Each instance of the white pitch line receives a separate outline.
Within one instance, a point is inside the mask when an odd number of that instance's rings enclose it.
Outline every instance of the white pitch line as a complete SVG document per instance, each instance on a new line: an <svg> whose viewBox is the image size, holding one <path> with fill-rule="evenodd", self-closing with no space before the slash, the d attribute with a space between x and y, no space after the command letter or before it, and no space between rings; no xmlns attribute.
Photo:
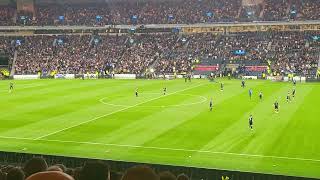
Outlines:
<svg viewBox="0 0 320 180"><path fill-rule="evenodd" d="M119 147L138 148L145 149L164 150L175 151L190 152L199 153L218 154L227 155L240 156L249 157L262 158L281 159L290 160L307 161L316 162L320 162L320 159L296 158L292 157L278 156L263 155L255 154L235 153L217 151L201 150L190 149L174 148L157 147L149 146L134 145L118 144L113 144L94 142L81 142L77 141L61 140L40 139L27 138L11 137L4 136L0 136L0 138L7 139L23 140L34 141L54 142L63 143L83 144L90 145L95 145L110 146Z"/></svg>
<svg viewBox="0 0 320 180"><path fill-rule="evenodd" d="M33 86L26 86L19 88L18 89L15 85L14 88L14 90L13 91L19 90L18 91L23 89L27 89L36 87L40 87L44 85L35 85ZM8 90L0 90L0 92L8 92L9 91L9 87ZM17 86L19 87L22 85Z"/></svg>
<svg viewBox="0 0 320 180"><path fill-rule="evenodd" d="M206 84L199 84L199 85L187 88L177 91L176 91L165 96L160 96L143 102L130 106L120 109L119 110L108 113L94 118L87 121L82 122L78 124L64 128L42 136L35 138L35 140L37 140L53 135L64 131L72 128L77 127L81 125L86 124L93 121L97 120L101 118L103 118L116 113L129 109L140 105L149 102L171 95L181 92L198 87Z"/></svg>
<svg viewBox="0 0 320 180"><path fill-rule="evenodd" d="M139 106L142 107L147 107L154 108L171 107L182 107L194 105L201 104L207 101L208 99L206 97L198 95L188 94L179 93L179 95L183 95L196 97L200 97L202 100L198 102L189 103L183 104L170 105L166 105L160 106L162 105L154 106ZM106 97L101 99L98 101L102 103L102 104L118 107L128 107L127 105L115 104L105 102L104 100L108 98L109 97ZM145 94L157 94L157 95L160 93L142 93ZM162 93L161 95L163 96Z"/></svg>

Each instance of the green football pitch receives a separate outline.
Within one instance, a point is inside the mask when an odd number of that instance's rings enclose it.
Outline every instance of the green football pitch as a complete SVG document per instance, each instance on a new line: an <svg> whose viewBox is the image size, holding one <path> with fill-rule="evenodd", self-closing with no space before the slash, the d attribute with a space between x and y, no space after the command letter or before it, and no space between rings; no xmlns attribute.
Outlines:
<svg viewBox="0 0 320 180"><path fill-rule="evenodd" d="M320 178L320 84L296 84L296 97L290 102L286 103L286 96L294 87L291 83L251 80L246 81L247 88L240 88L241 80L232 80L220 79L224 84L224 90L220 91L220 83L209 82L208 80L195 80L186 83L182 80L42 80L14 81L15 88L12 93L8 93L9 81L0 81L0 150L7 151L106 159L135 162L178 165L277 174L312 177ZM254 130L249 130L248 119L251 113L254 118ZM273 104L278 99L280 107L279 113L274 113ZM209 102L212 96L214 106L211 113L209 109ZM249 98L248 88L253 89L253 98ZM261 90L264 96L261 101L257 96ZM139 97L135 97L135 89L138 88ZM164 86L168 89L167 94L163 95Z"/></svg>

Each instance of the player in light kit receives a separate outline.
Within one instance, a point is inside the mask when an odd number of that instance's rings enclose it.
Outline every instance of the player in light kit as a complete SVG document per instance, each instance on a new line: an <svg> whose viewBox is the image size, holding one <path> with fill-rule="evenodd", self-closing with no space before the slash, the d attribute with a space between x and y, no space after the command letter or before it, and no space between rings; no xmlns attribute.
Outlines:
<svg viewBox="0 0 320 180"><path fill-rule="evenodd" d="M249 91L249 95L250 99L251 99L253 92L251 88Z"/></svg>
<svg viewBox="0 0 320 180"><path fill-rule="evenodd" d="M11 93L13 91L14 87L13 83L11 82L10 81L9 88L9 93Z"/></svg>
<svg viewBox="0 0 320 180"><path fill-rule="evenodd" d="M211 112L213 108L213 101L211 97L209 104L210 110Z"/></svg>
<svg viewBox="0 0 320 180"><path fill-rule="evenodd" d="M252 131L253 129L253 116L251 114L249 117L249 127Z"/></svg>
<svg viewBox="0 0 320 180"><path fill-rule="evenodd" d="M166 95L167 89L165 86L163 89L163 95Z"/></svg>

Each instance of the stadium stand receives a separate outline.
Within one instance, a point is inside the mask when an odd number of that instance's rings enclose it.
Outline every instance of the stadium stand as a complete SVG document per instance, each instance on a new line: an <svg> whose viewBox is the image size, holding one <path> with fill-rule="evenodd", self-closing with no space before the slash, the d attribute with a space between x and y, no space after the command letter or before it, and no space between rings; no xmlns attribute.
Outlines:
<svg viewBox="0 0 320 180"><path fill-rule="evenodd" d="M130 35L132 34L116 35L80 35L46 36L30 36L20 39L20 44L11 43L17 40L15 37L7 38L0 38L1 46L9 52L12 52L14 48L18 53L15 65L15 74L35 74L40 73L44 75L54 72L67 74L104 73L107 69L115 73L123 73L144 75L148 70L152 68L156 74L171 73L175 73L179 74L189 72L193 69L195 65L205 65L212 64L217 65L221 68L216 70L222 71L225 64L237 63L246 66L265 66L270 63L272 71L284 75L290 73L295 73L299 75L306 75L312 72L316 71L319 54L319 42L312 40L311 35L318 35L319 32L308 33L300 32L252 32L248 33L237 33L226 35L216 35L209 33L188 34L182 35L171 33ZM250 75L250 69L249 71L241 72Z"/></svg>
<svg viewBox="0 0 320 180"><path fill-rule="evenodd" d="M275 74L286 75L292 73L303 76L319 73L320 63L320 41L312 38L320 36L320 31L278 31L214 33L177 33L164 31L160 32L124 33L119 32L107 33L84 32L74 33L29 34L20 36L0 36L0 48L11 59L9 68L13 67L15 75L41 74L41 76L51 76L58 73L65 74L92 74L96 73L103 75L111 73L144 75L151 70L157 75L166 74L185 74L192 71L196 72L202 68L213 67L207 72L225 73L227 64L239 64L236 70L236 74L247 75L261 75L269 70ZM179 1L144 2L123 4L118 2L95 4L76 5L66 4L36 4L35 12L20 11L10 6L0 6L0 26L12 26L16 25L33 26L88 26L92 27L108 25L167 24L227 23L265 21L320 20L320 3L315 0L265 0L262 4L250 6L243 6L240 0L177 0ZM80 167L67 167L63 164L48 163L42 158L37 157L26 161L25 166L0 165L0 180L36 180L40 179L83 180L170 180L189 180L188 175L164 171L156 171L149 166L141 165L131 167L121 172L111 171L108 165L99 161L89 161Z"/></svg>
<svg viewBox="0 0 320 180"><path fill-rule="evenodd" d="M14 25L13 19L14 17L15 9L11 7L4 6L0 6L0 24L3 26Z"/></svg>
<svg viewBox="0 0 320 180"><path fill-rule="evenodd" d="M0 21L2 25L39 25L43 26L48 25L78 25L99 26L115 24L188 24L203 23L226 22L249 21L272 21L295 20L319 20L319 15L318 11L319 7L317 0L296 0L292 1L280 0L266 0L263 4L246 6L241 4L241 0L193 0L179 1L160 1L142 2L136 3L128 1L125 6L120 2L85 4L72 5L67 3L63 4L59 3L48 4L38 1L34 12L18 11L14 8L4 6L0 8Z"/></svg>

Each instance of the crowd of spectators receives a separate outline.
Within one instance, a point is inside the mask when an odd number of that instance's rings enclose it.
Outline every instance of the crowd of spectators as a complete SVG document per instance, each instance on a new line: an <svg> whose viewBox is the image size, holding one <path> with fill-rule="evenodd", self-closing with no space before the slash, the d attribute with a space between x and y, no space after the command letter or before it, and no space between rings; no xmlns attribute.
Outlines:
<svg viewBox="0 0 320 180"><path fill-rule="evenodd" d="M3 26L13 25L14 24L13 21L15 10L15 9L11 7L1 6L0 7L0 24Z"/></svg>
<svg viewBox="0 0 320 180"><path fill-rule="evenodd" d="M56 24L84 25L94 25L117 24L177 24L175 23L184 24L188 24L209 22L228 21L234 21L237 15L239 6L241 6L241 2L237 0L217 0L213 1L207 0L189 0L183 1L180 0L176 1L154 2L140 2L136 3L132 2L122 3L116 2L108 4L99 4L80 6L70 5L50 7L41 6L36 9L40 17L33 23L41 25ZM59 20L59 16L64 16L64 20ZM100 18L96 19L98 15Z"/></svg>
<svg viewBox="0 0 320 180"><path fill-rule="evenodd" d="M291 11L297 10L297 15L293 18L300 20L319 20L320 18L320 14L316 12L319 10L320 6L319 1L315 0L299 1L301 0L293 0L291 4L290 12Z"/></svg>
<svg viewBox="0 0 320 180"><path fill-rule="evenodd" d="M289 1L285 0L266 0L265 3L264 14L264 18L262 19L269 21L280 21L287 20L289 17Z"/></svg>
<svg viewBox="0 0 320 180"><path fill-rule="evenodd" d="M84 73L88 72L92 73L102 69L104 65L104 61L112 63L117 61L124 48L124 37L120 36L107 36L102 39L98 39L98 43L94 42L94 37L90 35L73 35L69 36L37 36L27 37L22 40L23 41L21 45L17 47L18 55L16 62L15 70L17 74L34 74L39 72L46 74L55 71L62 73Z"/></svg>
<svg viewBox="0 0 320 180"><path fill-rule="evenodd" d="M22 167L18 166L6 165L0 166L0 180L189 180L188 176L184 174L179 174L178 176L168 171L157 172L149 166L143 165L137 165L127 169L123 172L121 172L110 170L109 166L105 163L97 160L93 160L85 162L83 166L79 167L75 167L69 168L62 164L57 164L49 165L44 158L38 157L34 157L26 162Z"/></svg>
<svg viewBox="0 0 320 180"><path fill-rule="evenodd" d="M311 33L295 32L258 32L256 33L241 33L223 37L216 47L215 51L219 52L219 57L223 59L224 61L229 63L244 64L267 65L270 63L272 72L284 75L290 73L294 73L302 75L306 75L317 69L317 65L320 55L319 51L320 47L313 44L319 44L318 40L313 40L310 36L317 36L318 32ZM238 50L240 54L236 54Z"/></svg>
<svg viewBox="0 0 320 180"><path fill-rule="evenodd" d="M139 36L132 36L128 38L128 42L125 50L120 60L116 66L115 71L119 73L128 73L141 74L145 72L150 65L158 59L163 52L167 50L168 47L166 43L168 43L167 40L170 35L141 35Z"/></svg>
<svg viewBox="0 0 320 180"><path fill-rule="evenodd" d="M312 40L311 35L307 33L307 34L296 32L289 33L281 33L273 34L271 38L276 39L275 43L272 44L271 49L274 53L272 58L276 61L273 63L271 68L275 71L282 73L287 72L293 72L301 74L307 74L311 71L317 68L317 66L319 59L319 46L314 48L313 43L319 43L318 40ZM316 35L317 33L313 33Z"/></svg>
<svg viewBox="0 0 320 180"><path fill-rule="evenodd" d="M224 36L217 45L215 49L215 52L219 52L217 56L222 58L226 60L252 60L265 61L267 53L268 54L269 53L268 48L269 43L274 40L269 38L269 33L265 34L266 33L239 33L241 34L236 34L228 36Z"/></svg>
<svg viewBox="0 0 320 180"><path fill-rule="evenodd" d="M214 48L217 41L218 36L209 33L199 34L192 34L180 36L176 37L171 46L169 53L164 54L158 62L155 65L156 72L160 73L172 73L176 72L177 73L190 72L192 67L193 62L200 58L212 57L214 53Z"/></svg>
<svg viewBox="0 0 320 180"><path fill-rule="evenodd" d="M11 47L6 49L12 49L12 44L17 52L17 57L15 63L15 74L35 74L39 73L47 75L53 72L65 74L106 73L122 73L143 75L152 70L155 74L176 73L180 74L192 71L193 65L201 62L202 59L205 59L225 64L248 64L265 65L271 63L272 70L284 74L294 72L300 74L307 74L316 67L319 59L319 32L249 32L247 33L236 33L227 35L207 33L178 34L174 33L142 34L126 34L120 35L116 34L98 35L97 34L52 36L45 35L41 36L29 36L19 39L19 45L16 44L17 39L4 38L0 39L0 47Z"/></svg>
<svg viewBox="0 0 320 180"><path fill-rule="evenodd" d="M206 23L225 22L248 21L271 21L302 20L319 20L320 16L318 12L320 5L317 0L294 0L290 1L284 0L264 0L261 4L249 6L243 6L241 0L178 0L174 1L162 1L128 2L124 3L120 2L116 2L75 5L76 4L52 4L48 5L42 4L36 4L35 11L31 13L29 12L17 12L13 7L0 7L0 19L1 25L82 25L95 26L125 24L183 24Z"/></svg>
<svg viewBox="0 0 320 180"><path fill-rule="evenodd" d="M47 74L53 71L61 73L78 74L104 72L109 68L115 73L120 73L143 74L149 66L157 60L163 54L168 51L170 47L168 43L172 34L152 35L124 35L120 36L116 35L81 35L59 36L37 36L27 37L23 39L21 45L17 46L18 56L16 62L15 70L16 74L35 74L39 72L43 74Z"/></svg>

